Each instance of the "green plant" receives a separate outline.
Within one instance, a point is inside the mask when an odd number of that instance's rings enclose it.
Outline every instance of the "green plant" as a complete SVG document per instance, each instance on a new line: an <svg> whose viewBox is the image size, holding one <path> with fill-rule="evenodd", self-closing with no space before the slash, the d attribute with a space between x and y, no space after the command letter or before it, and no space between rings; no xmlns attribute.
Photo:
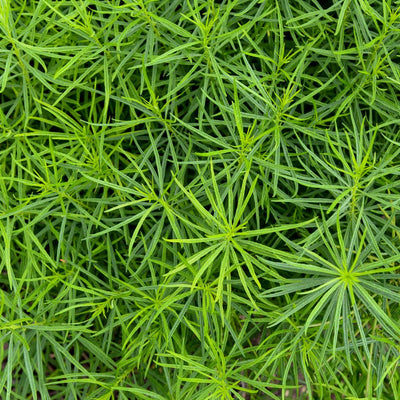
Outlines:
<svg viewBox="0 0 400 400"><path fill-rule="evenodd" d="M399 400L400 320L400 230L398 226L400 210L399 66L400 4L393 0L293 0L109 0L0 0L0 398L7 400L47 399L270 400L298 399Z"/></svg>

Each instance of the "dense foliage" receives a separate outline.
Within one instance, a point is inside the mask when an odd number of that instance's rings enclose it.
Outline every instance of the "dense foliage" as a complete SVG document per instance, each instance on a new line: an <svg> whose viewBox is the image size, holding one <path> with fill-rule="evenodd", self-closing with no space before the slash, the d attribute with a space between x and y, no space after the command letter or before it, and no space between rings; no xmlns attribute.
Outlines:
<svg viewBox="0 0 400 400"><path fill-rule="evenodd" d="M65 400L155 399L159 400L400 399L400 281L400 213L400 2L392 0L109 0L0 0L0 364L0 398L4 400L50 399Z"/></svg>

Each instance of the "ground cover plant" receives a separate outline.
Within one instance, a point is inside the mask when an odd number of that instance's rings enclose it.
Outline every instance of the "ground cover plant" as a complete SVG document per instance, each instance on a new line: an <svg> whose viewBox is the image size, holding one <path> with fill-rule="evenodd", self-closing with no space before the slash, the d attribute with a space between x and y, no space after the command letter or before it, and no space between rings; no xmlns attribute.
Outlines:
<svg viewBox="0 0 400 400"><path fill-rule="evenodd" d="M167 400L400 399L400 286L399 282L400 152L400 2L393 0L108 0L0 0L0 398L4 400L50 399L77 400L146 399Z"/></svg>

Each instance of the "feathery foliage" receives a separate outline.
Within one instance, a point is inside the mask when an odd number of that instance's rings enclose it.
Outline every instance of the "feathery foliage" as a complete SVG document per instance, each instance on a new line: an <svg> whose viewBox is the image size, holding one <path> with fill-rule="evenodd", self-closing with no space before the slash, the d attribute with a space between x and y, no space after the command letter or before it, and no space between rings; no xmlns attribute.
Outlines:
<svg viewBox="0 0 400 400"><path fill-rule="evenodd" d="M108 0L0 0L0 398L4 400L124 400L133 399L178 400L274 400L295 399L400 400L400 316L400 134L400 1L390 0Z"/></svg>

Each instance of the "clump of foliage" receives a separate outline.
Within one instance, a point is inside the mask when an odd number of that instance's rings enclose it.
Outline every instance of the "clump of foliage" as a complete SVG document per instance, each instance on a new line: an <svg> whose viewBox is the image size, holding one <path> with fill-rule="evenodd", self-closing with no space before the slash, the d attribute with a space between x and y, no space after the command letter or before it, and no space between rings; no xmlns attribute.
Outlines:
<svg viewBox="0 0 400 400"><path fill-rule="evenodd" d="M400 295L399 291L400 233L400 97L400 3L394 0L219 0L0 0L0 363L0 398L4 400L50 399L63 400L155 399L159 400L400 399Z"/></svg>

